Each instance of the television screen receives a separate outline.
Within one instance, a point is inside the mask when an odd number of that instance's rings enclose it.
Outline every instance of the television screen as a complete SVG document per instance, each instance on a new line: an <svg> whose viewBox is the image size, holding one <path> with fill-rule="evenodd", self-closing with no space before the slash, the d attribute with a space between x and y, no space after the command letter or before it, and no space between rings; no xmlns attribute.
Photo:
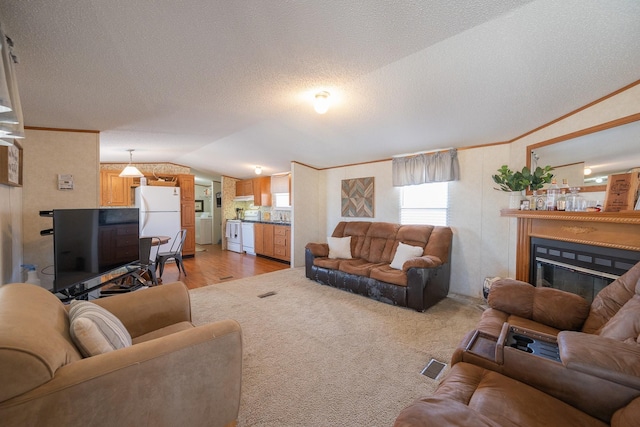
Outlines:
<svg viewBox="0 0 640 427"><path fill-rule="evenodd" d="M135 208L98 208L96 209L63 209L53 210L54 262L55 277L53 291L58 292L99 277L119 268L138 261L139 257L139 210Z"/></svg>

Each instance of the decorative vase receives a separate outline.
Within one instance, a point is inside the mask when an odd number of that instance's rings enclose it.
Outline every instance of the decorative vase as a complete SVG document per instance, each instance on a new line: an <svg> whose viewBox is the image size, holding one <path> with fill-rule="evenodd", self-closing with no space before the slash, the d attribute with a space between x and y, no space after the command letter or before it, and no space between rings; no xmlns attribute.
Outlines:
<svg viewBox="0 0 640 427"><path fill-rule="evenodd" d="M510 191L509 205L509 209L520 209L521 203L521 202L524 198L524 192L522 191L512 191L511 193Z"/></svg>

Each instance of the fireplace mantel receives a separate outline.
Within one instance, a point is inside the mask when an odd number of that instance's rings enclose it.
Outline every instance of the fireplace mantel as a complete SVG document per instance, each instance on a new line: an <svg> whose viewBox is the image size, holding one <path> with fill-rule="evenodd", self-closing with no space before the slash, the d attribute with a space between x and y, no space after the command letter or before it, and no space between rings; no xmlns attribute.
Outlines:
<svg viewBox="0 0 640 427"><path fill-rule="evenodd" d="M570 212L513 210L505 209L500 211L502 217L514 217L518 218L517 235L516 262L516 278L525 281L529 280L531 238L536 237L555 240L636 251L640 251L640 211L608 212Z"/></svg>

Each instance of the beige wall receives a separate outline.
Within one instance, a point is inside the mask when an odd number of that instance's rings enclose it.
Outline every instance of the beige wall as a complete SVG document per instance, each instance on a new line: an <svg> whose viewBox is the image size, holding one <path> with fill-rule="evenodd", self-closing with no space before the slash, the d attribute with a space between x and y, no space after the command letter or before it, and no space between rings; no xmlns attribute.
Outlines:
<svg viewBox="0 0 640 427"><path fill-rule="evenodd" d="M23 203L23 230L22 237L24 262L37 265L39 270L44 269L46 274L39 274L42 286L48 289L53 287L53 236L41 236L39 231L53 227L51 218L40 217L38 211L67 208L96 208L99 203L99 134L86 132L74 132L35 130L27 130L23 146L24 152ZM58 190L57 181L57 174L72 174L74 179L74 190Z"/></svg>

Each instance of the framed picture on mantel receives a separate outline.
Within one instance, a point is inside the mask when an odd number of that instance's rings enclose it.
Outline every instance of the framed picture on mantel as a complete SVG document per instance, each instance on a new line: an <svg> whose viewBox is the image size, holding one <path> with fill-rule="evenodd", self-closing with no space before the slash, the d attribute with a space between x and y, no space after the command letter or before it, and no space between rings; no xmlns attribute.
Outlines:
<svg viewBox="0 0 640 427"><path fill-rule="evenodd" d="M637 191L640 185L640 179L638 171L629 173L609 175L606 189L604 209L605 212L617 212L627 210L632 210L637 209L636 202Z"/></svg>
<svg viewBox="0 0 640 427"><path fill-rule="evenodd" d="M13 186L22 186L22 169L23 157L22 148L16 143L11 146L0 146L0 184L3 184Z"/></svg>

